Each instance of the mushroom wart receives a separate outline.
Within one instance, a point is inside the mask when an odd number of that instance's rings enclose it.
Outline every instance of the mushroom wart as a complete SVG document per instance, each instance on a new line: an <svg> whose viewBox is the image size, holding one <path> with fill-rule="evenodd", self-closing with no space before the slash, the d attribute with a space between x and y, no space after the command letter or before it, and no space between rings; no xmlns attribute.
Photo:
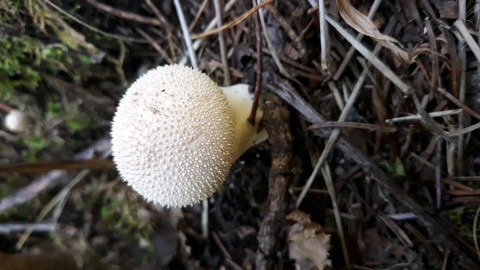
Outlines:
<svg viewBox="0 0 480 270"><path fill-rule="evenodd" d="M118 105L112 124L112 148L113 158L122 178L135 190L149 201L165 206L180 207L194 204L211 196L220 186L229 172L232 164L244 151L254 144L266 139L266 132L247 122L252 103L252 97L248 90L248 86L243 84L222 88L206 75L197 70L185 66L169 65L150 70L131 85ZM258 110L256 124L263 114Z"/></svg>

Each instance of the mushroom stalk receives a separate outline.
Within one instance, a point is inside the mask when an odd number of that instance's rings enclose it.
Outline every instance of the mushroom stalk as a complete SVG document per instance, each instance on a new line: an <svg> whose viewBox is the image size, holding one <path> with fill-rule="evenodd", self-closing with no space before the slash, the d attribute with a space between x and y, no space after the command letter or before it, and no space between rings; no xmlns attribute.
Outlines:
<svg viewBox="0 0 480 270"><path fill-rule="evenodd" d="M228 87L221 87L226 95L229 104L233 112L235 123L235 141L238 148L235 156L235 160L239 158L242 154L252 146L267 139L268 135L265 129L260 129L259 124L263 116L263 112L257 108L257 113L254 126L248 120L253 102L253 96L249 91L249 85L245 84L238 84Z"/></svg>

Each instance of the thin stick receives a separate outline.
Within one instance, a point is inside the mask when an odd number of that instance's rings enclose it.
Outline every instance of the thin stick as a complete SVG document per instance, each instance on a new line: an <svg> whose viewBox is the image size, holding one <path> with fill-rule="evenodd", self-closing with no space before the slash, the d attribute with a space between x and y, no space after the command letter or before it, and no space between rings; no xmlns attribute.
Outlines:
<svg viewBox="0 0 480 270"><path fill-rule="evenodd" d="M272 57L275 63L281 74L299 85L303 85L300 82L289 73L280 60L279 56L275 49L275 47L269 36L264 14L262 9L259 10L259 11L261 27L269 50ZM261 5L262 4L262 0L257 0L257 5Z"/></svg>
<svg viewBox="0 0 480 270"><path fill-rule="evenodd" d="M306 183L303 188L296 202L296 207L298 208L302 202L307 193L314 181L320 169L324 163L334 146L336 141L340 134L341 129L336 128L332 132L326 143L323 151L320 156L314 169ZM367 77L367 72L363 71L358 80L351 95L350 96L345 107L337 121L340 122L345 121L345 120L349 113L360 92L361 87Z"/></svg>
<svg viewBox="0 0 480 270"><path fill-rule="evenodd" d="M50 1L48 0L44 0L45 4L41 1L38 1L44 8L46 4L57 10L57 11L61 13L65 16L83 26L92 31L113 39L115 39L130 42L145 43L145 41L134 38L132 38L115 34L106 32L95 27L87 23L86 23L72 15Z"/></svg>
<svg viewBox="0 0 480 270"><path fill-rule="evenodd" d="M261 34L260 27L260 16L258 11L254 16L255 29L256 33L256 46L257 54L256 75L256 79L253 102L250 114L248 118L248 122L255 126L257 108L258 106L260 96L262 91L263 57L263 52L262 54L263 47ZM253 6L256 6L256 1L252 0Z"/></svg>
<svg viewBox="0 0 480 270"><path fill-rule="evenodd" d="M6 113L8 113L13 110L15 110L13 108L1 102L0 103L0 111L2 111Z"/></svg>
<svg viewBox="0 0 480 270"><path fill-rule="evenodd" d="M191 33L198 22L202 14L208 3L208 0L203 0L203 1L195 15L194 19L192 21L189 26L189 30Z"/></svg>
<svg viewBox="0 0 480 270"><path fill-rule="evenodd" d="M49 222L46 222L42 223L25 224L19 223L6 223L0 224L0 234L4 234L7 235L13 233L23 232L29 229L33 232L46 233L54 232L55 231L57 227L57 223Z"/></svg>
<svg viewBox="0 0 480 270"><path fill-rule="evenodd" d="M329 43L329 38L327 24L325 20L325 17L326 13L324 0L319 0L318 5L319 3L319 12L320 34L320 44L321 56L320 60L323 73L328 74L329 74L329 69L330 63L329 56L330 52Z"/></svg>
<svg viewBox="0 0 480 270"><path fill-rule="evenodd" d="M422 116L418 114L414 115L407 116L394 118L388 119L385 120L386 123L390 123L406 121L417 120L421 120ZM462 112L464 110L460 109L457 109L453 110L449 110L434 112L429 113L429 116L433 118L436 117L440 117L458 114Z"/></svg>
<svg viewBox="0 0 480 270"><path fill-rule="evenodd" d="M370 130L389 133L394 132L398 130L396 127L389 127L376 125L372 124L355 122L347 122L331 121L327 121L329 122L314 124L308 127L308 129L327 128L353 128Z"/></svg>
<svg viewBox="0 0 480 270"><path fill-rule="evenodd" d="M223 31L218 32L218 38L220 50L221 59L224 76L224 85L228 86L231 84L231 80L230 73L228 65L226 49ZM214 0L215 15L216 17L217 23L217 27L220 28L222 27L222 10L220 4L220 0Z"/></svg>
<svg viewBox="0 0 480 270"><path fill-rule="evenodd" d="M349 42L350 42L353 47L361 54L374 66L386 77L392 81L404 94L409 94L411 91L410 86L404 82L387 66L382 62L370 51L362 44L359 42L347 31L337 22L332 18L326 14L326 20Z"/></svg>
<svg viewBox="0 0 480 270"><path fill-rule="evenodd" d="M67 175L66 170L53 170L48 173L34 180L28 185L13 194L3 198L0 201L0 213L4 212L11 208L15 206L23 203L33 198L50 186L54 185L62 179L66 179ZM83 160L93 158L95 153L101 153L102 156L108 155L111 152L110 147L110 138L103 138L98 141L88 148L74 155L73 159Z"/></svg>
<svg viewBox="0 0 480 270"><path fill-rule="evenodd" d="M333 77L333 80L338 80L347 66L350 61L351 57L353 56L355 52L355 47L351 47L345 55L343 60L337 69ZM368 19L372 19L374 16L379 7L382 0L375 0L375 1L372 5L367 16ZM364 36L363 34L359 33L356 37L356 41L361 41Z"/></svg>
<svg viewBox="0 0 480 270"><path fill-rule="evenodd" d="M476 212L475 215L473 223L473 227L472 232L473 230L473 236L476 252L477 250L477 254L480 254L480 250L478 242L477 234L478 226L478 221L480 214L480 207L478 207Z"/></svg>
<svg viewBox="0 0 480 270"><path fill-rule="evenodd" d="M457 29L460 34L463 38L464 40L470 48L473 54L474 54L478 61L480 61L480 48L479 46L470 34L464 23L461 19L457 19L454 23L454 25Z"/></svg>
<svg viewBox="0 0 480 270"><path fill-rule="evenodd" d="M455 233L445 229L438 221L412 198L375 163L361 151L343 138L340 136L335 146L347 156L357 163L363 169L365 176L375 181L379 184L403 205L417 215L418 220L428 231L433 239L445 243L446 247L452 250L461 256L464 256L469 263L479 263L475 251L461 238ZM291 83L274 73L265 73L266 81L264 87L278 95L293 107L307 119L311 123L317 123L325 121L324 117L315 110L293 87ZM332 134L332 130L320 129L315 134L321 136L328 136Z"/></svg>
<svg viewBox="0 0 480 270"><path fill-rule="evenodd" d="M115 16L129 20L135 21L141 23L153 25L157 26L161 26L163 25L161 21L155 18L152 18L143 16L130 12L118 9L108 5L98 2L94 0L87 0L85 1L100 10L107 13L115 15Z"/></svg>
<svg viewBox="0 0 480 270"><path fill-rule="evenodd" d="M173 27L166 19L162 14L160 11L151 0L145 0L146 3L156 16L161 22L163 27L168 31L172 31L173 29Z"/></svg>
<svg viewBox="0 0 480 270"><path fill-rule="evenodd" d="M197 68L198 68L198 66L194 50L192 45L192 41L185 18L181 5L179 1L180 0L174 0L174 3L182 31L185 43L186 43L187 48L190 61L192 67Z"/></svg>
<svg viewBox="0 0 480 270"><path fill-rule="evenodd" d="M341 130L337 128L333 130L328 140L327 141L323 151L319 158L315 167L312 173L303 188L296 202L296 206L299 207L311 186L318 173L318 171L328 156L340 134ZM340 122L346 121L345 120L354 104L367 77L369 72L365 69L361 74L356 83L350 96L349 97L345 106L341 113L341 114L337 121ZM380 52L381 46L380 44L377 44L372 55L374 56ZM388 33L393 27L393 23L389 23L388 27L384 30Z"/></svg>
<svg viewBox="0 0 480 270"><path fill-rule="evenodd" d="M452 132L449 132L448 135L452 137L459 136L463 134L465 134L473 131L480 128L480 122L462 129L459 129Z"/></svg>
<svg viewBox="0 0 480 270"><path fill-rule="evenodd" d="M460 67L460 79L459 96L459 100L463 105L465 102L466 88L467 80L467 76L466 72L467 68L467 62L466 55L465 42L468 39L472 44L468 44L471 49L474 53L477 52L477 59L480 54L478 45L473 38L469 33L465 32L466 28L464 24L466 20L466 4L465 0L459 0L459 19L455 23L459 22L456 26L460 33L463 34L465 41L460 40L459 39L457 47L458 49L458 59ZM459 135L458 140L456 162L457 167L459 170L459 174L464 174L464 156L465 138L463 133ZM466 118L464 114L460 114L458 121L458 129L463 129L466 124Z"/></svg>
<svg viewBox="0 0 480 270"><path fill-rule="evenodd" d="M194 34L192 35L192 39L204 38L222 31L233 27L239 24L253 14L259 9L273 2L275 0L266 0L266 1L259 4L255 7L247 11L232 21L225 24L221 27L215 29L209 30L199 34Z"/></svg>
<svg viewBox="0 0 480 270"><path fill-rule="evenodd" d="M435 202L436 209L440 209L441 205L441 201L442 189L441 190L442 164L441 160L442 154L441 150L442 148L442 140L437 140L437 144L436 149L437 149L436 154L437 163L435 167L435 190L436 204Z"/></svg>
<svg viewBox="0 0 480 270"><path fill-rule="evenodd" d="M170 58L164 49L148 34L141 29L139 28L135 28L138 33L149 42L152 47L157 51L162 58L170 64L172 64L174 63L172 59L170 59Z"/></svg>
<svg viewBox="0 0 480 270"><path fill-rule="evenodd" d="M337 230L340 238L346 269L352 269L350 264L348 248L347 249L346 241L340 214L340 210L337 201L335 188L333 182L330 166L326 163L321 168L322 172L325 182L332 204L333 211L337 227Z"/></svg>
<svg viewBox="0 0 480 270"><path fill-rule="evenodd" d="M39 222L44 219L51 210L59 203L65 200L72 188L88 175L91 171L89 169L85 169L76 174L75 176L55 197L50 200L48 204L44 207L36 219L36 222ZM19 250L21 249L33 231L33 228L28 228L20 237L16 244L16 249Z"/></svg>
<svg viewBox="0 0 480 270"><path fill-rule="evenodd" d="M479 114L469 107L463 103L458 99L444 89L440 87L437 87L436 90L446 97L448 99L461 108L472 116L480 120L480 114Z"/></svg>
<svg viewBox="0 0 480 270"><path fill-rule="evenodd" d="M206 39L202 38L194 41L192 46L194 51L198 50L205 40ZM226 12L230 11L233 6L238 0L230 0L225 6L224 12L226 13ZM214 19L210 21L205 29L205 32L214 28L216 24L216 18L214 18ZM179 65L185 65L187 60L186 56L183 56L178 62Z"/></svg>

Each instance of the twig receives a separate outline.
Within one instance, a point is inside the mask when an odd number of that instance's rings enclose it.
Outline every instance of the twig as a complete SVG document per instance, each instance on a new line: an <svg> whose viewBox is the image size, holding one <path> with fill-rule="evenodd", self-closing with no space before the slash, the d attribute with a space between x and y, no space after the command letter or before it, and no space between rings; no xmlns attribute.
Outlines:
<svg viewBox="0 0 480 270"><path fill-rule="evenodd" d="M472 231L473 231L473 236L475 247L478 255L479 253L480 255L480 250L478 242L477 234L478 226L478 221L480 214L480 207L478 207L475 214Z"/></svg>
<svg viewBox="0 0 480 270"><path fill-rule="evenodd" d="M283 238L281 234L284 225L286 212L288 207L288 188L291 178L290 166L293 155L292 150L292 136L290 132L290 115L282 100L276 96L270 96L266 102L266 108L264 118L264 123L269 135L269 142L271 145L271 157L272 163L269 173L268 212L260 227L257 237L258 243L258 249L256 259L256 265L255 269L261 270L272 269L277 269L274 265L274 260L279 249L279 246Z"/></svg>
<svg viewBox="0 0 480 270"><path fill-rule="evenodd" d="M152 18L143 16L116 8L96 1L97 0L87 0L85 1L98 9L107 13L109 13L121 18L134 21L141 23L153 25L158 26L162 26L162 22L156 18Z"/></svg>
<svg viewBox="0 0 480 270"><path fill-rule="evenodd" d="M194 34L192 35L192 39L196 39L208 37L209 36L220 32L233 27L239 24L258 10L263 7L273 2L275 0L266 0L266 1L247 11L232 21L225 24L221 27L214 29L205 31L205 32L198 34Z"/></svg>
<svg viewBox="0 0 480 270"><path fill-rule="evenodd" d="M229 68L228 64L227 55L224 38L223 31L218 32L218 38L220 50L221 59L224 76L224 83L222 83L226 86L229 86L231 84L231 80ZM214 0L215 15L216 17L217 23L217 27L220 28L222 27L222 10L220 4L220 0Z"/></svg>
<svg viewBox="0 0 480 270"><path fill-rule="evenodd" d="M433 217L428 213L413 199L406 194L404 190L400 187L373 162L357 148L340 136L335 145L340 150L348 157L355 161L358 165L362 167L367 177L374 180L382 186L404 206L417 215L418 219L429 231L432 238L462 256L468 261L477 264L479 263L474 250L456 233L447 230ZM263 86L280 96L300 113L311 123L316 123L325 122L325 119L307 102L295 91L290 83L273 73L265 73L266 82ZM320 129L315 133L323 137L332 135L333 130L324 129Z"/></svg>
<svg viewBox="0 0 480 270"><path fill-rule="evenodd" d="M187 25L183 11L180 3L179 0L174 0L174 3L182 31L185 43L186 43L188 53L191 65L195 68L198 68L198 66L195 53L193 48L192 41Z"/></svg>
<svg viewBox="0 0 480 270"><path fill-rule="evenodd" d="M225 258L225 261L235 270L242 270L243 268L234 262L231 256L221 241L216 232L212 232L212 238L217 245L221 252Z"/></svg>
<svg viewBox="0 0 480 270"><path fill-rule="evenodd" d="M298 49L301 59L306 53L306 47L305 42L301 39L303 38L302 33L298 36L295 31L292 27L288 17L288 19L287 19L278 11L276 7L272 5L269 5L265 7L270 13L278 22L285 32L293 42L296 49L297 48ZM307 33L303 33L304 36ZM305 27L306 28L309 26Z"/></svg>
<svg viewBox="0 0 480 270"><path fill-rule="evenodd" d="M417 120L421 120L422 116L418 114L414 115L407 116L394 118L388 119L385 120L386 123L392 123L406 121ZM456 109L454 110L449 110L434 112L429 113L429 116L433 118L436 117L440 117L458 114L462 112L462 109Z"/></svg>
<svg viewBox="0 0 480 270"><path fill-rule="evenodd" d="M330 166L326 163L321 168L322 172L329 195L332 205L334 215L338 233L340 240L346 269L351 269L349 253L343 228L342 221L340 214L340 210L337 202L336 195L336 191L333 182Z"/></svg>
<svg viewBox="0 0 480 270"><path fill-rule="evenodd" d="M329 137L321 154L315 166L313 171L304 186L296 201L296 205L298 208L301 204L309 189L313 183L320 169L324 163L333 148L336 141L339 137L341 130L337 128L333 130L333 131ZM354 88L352 93L349 98L346 105L337 121L340 122L345 121L345 120L349 113L360 92L360 90L367 76L367 72L365 70L360 76Z"/></svg>
<svg viewBox="0 0 480 270"><path fill-rule="evenodd" d="M58 169L65 170L75 170L88 168L91 169L110 169L114 168L114 163L110 160L105 159L91 158L93 159L77 160L72 160L50 161L38 161L25 163L7 164L0 164L0 173L36 173L54 170Z"/></svg>
<svg viewBox="0 0 480 270"><path fill-rule="evenodd" d="M463 134L465 134L473 131L480 128L480 123L476 123L476 124L469 126L465 128L456 130L452 132L449 132L448 135L452 137L459 136Z"/></svg>
<svg viewBox="0 0 480 270"><path fill-rule="evenodd" d="M6 113L8 113L13 110L15 110L13 108L1 102L0 103L0 111L2 111Z"/></svg>
<svg viewBox="0 0 480 270"><path fill-rule="evenodd" d="M472 116L480 120L480 114L479 114L469 107L455 97L444 89L440 87L438 87L435 89L448 99L468 113Z"/></svg>
<svg viewBox="0 0 480 270"><path fill-rule="evenodd" d="M472 52L475 56L477 59L477 61L480 61L480 48L476 41L473 38L469 33L462 19L459 19L455 21L453 25L455 26L460 34L463 38L464 40L470 48Z"/></svg>
<svg viewBox="0 0 480 270"><path fill-rule="evenodd" d="M67 172L64 170L54 170L34 180L30 184L11 195L3 198L0 201L0 214L15 206L23 203L33 198L46 189L51 186L57 183L61 180L67 178ZM90 159L97 153L104 155L110 152L110 142L109 138L103 138L98 141L88 148L76 154L73 158L79 160Z"/></svg>
<svg viewBox="0 0 480 270"><path fill-rule="evenodd" d="M320 34L320 46L321 56L320 60L321 62L322 72L325 74L329 74L330 59L329 58L330 53L329 42L329 38L327 24L325 20L326 10L325 4L324 0L319 0L319 12Z"/></svg>
<svg viewBox="0 0 480 270"><path fill-rule="evenodd" d="M77 184L86 176L90 173L90 170L84 169L75 175L69 183L53 198L49 202L42 210L36 219L36 222L39 222L44 219L49 212L58 204L64 205L66 199L71 189ZM16 244L16 249L19 250L21 249L26 241L33 231L31 227L23 233L19 239Z"/></svg>
<svg viewBox="0 0 480 270"><path fill-rule="evenodd" d="M52 7L65 16L83 26L88 29L92 31L113 39L130 42L145 43L145 41L116 34L106 32L95 27L89 24L82 21L64 10L60 8L60 7L48 0L44 0L45 4L47 4ZM38 2L44 5L41 0Z"/></svg>
<svg viewBox="0 0 480 270"><path fill-rule="evenodd" d="M458 59L460 67L460 80L459 93L458 97L460 102L463 104L465 103L466 88L467 80L467 58L466 53L465 42L459 39L457 47L459 52L458 53ZM460 134L458 138L457 153L456 159L457 167L462 175L464 172L464 158L465 138L463 134ZM460 32L463 32L465 27L464 23L467 19L466 10L466 5L467 5L465 0L460 0L458 4L459 4L459 17L458 21L462 24ZM458 129L462 129L465 127L467 119L464 114L460 114L458 121ZM478 45L470 35L468 35L470 43L473 39L473 45L469 45L472 51L476 51L478 56L480 54ZM476 4L478 5L478 1Z"/></svg>
<svg viewBox="0 0 480 270"><path fill-rule="evenodd" d="M198 39L193 42L192 46L194 51L198 50L202 44L205 40L203 37L202 39ZM224 12L226 13L226 12L230 11L233 6L238 0L231 0L225 4ZM214 18L214 19L210 21L205 29L205 32L214 28L216 24L216 18ZM185 64L187 60L186 56L183 56L178 62L179 65L185 65Z"/></svg>
<svg viewBox="0 0 480 270"><path fill-rule="evenodd" d="M42 223L27 224L17 223L6 223L0 224L0 234L8 234L22 232L26 231L28 229L32 230L33 232L44 233L49 233L55 231L57 227L56 223L49 222L46 222Z"/></svg>
<svg viewBox="0 0 480 270"><path fill-rule="evenodd" d="M146 3L156 16L161 23L162 23L162 27L166 29L169 32L171 32L174 28L166 19L162 14L160 11L151 0L145 0Z"/></svg>
<svg viewBox="0 0 480 270"><path fill-rule="evenodd" d="M147 40L154 49L158 52L160 56L170 64L172 64L174 63L172 59L171 59L163 48L148 34L141 29L139 28L135 28L135 29L141 36Z"/></svg>
<svg viewBox="0 0 480 270"><path fill-rule="evenodd" d="M448 136L448 135L443 129L439 127L436 123L424 109L422 105L419 100L415 91L411 91L411 96L418 114L422 116L422 122L425 127L431 132L446 141L453 143L455 142L455 140Z"/></svg>
<svg viewBox="0 0 480 270"><path fill-rule="evenodd" d="M437 143L436 150L437 148L436 155L435 178L435 195L436 199L435 203L436 209L440 209L441 205L441 201L442 189L441 185L442 169L442 164L441 160L442 154L441 149L442 151L442 140L438 140Z"/></svg>
<svg viewBox="0 0 480 270"><path fill-rule="evenodd" d="M333 147L340 134L341 129L334 129L329 137L313 171L303 188L302 191L297 199L296 206L299 207L316 177L320 168L325 161ZM361 74L356 83L348 100L339 117L337 121L341 122L345 121L358 96L363 85L366 80L368 73L366 68ZM382 45L378 44L375 47L373 54L374 56L379 53ZM393 27L393 23L389 23L385 31L388 33Z"/></svg>
<svg viewBox="0 0 480 270"><path fill-rule="evenodd" d="M351 128L364 129L373 131L384 132L397 132L398 129L395 127L390 127L382 126L371 124L355 122L349 122L331 121L327 121L329 122L313 124L312 125L308 127L308 129L329 128Z"/></svg>
<svg viewBox="0 0 480 270"><path fill-rule="evenodd" d="M410 94L411 90L410 86L404 82L388 67L382 62L370 51L362 44L359 42L347 31L337 22L332 18L326 14L326 19L348 42L374 66L386 77L390 80L405 94Z"/></svg>
<svg viewBox="0 0 480 270"><path fill-rule="evenodd" d="M209 1L207 0L203 0L203 1L196 13L195 17L194 18L190 24L189 26L189 30L191 33L198 22ZM216 21L218 18L215 17Z"/></svg>
<svg viewBox="0 0 480 270"><path fill-rule="evenodd" d="M248 118L248 122L255 126L255 122L257 109L260 97L262 90L262 85L263 63L263 52L262 54L263 47L261 34L260 27L260 16L258 12L254 16L255 29L256 33L256 48L257 52L256 75L256 79L254 93L254 97L252 106L250 114ZM256 6L256 0L252 0L253 6Z"/></svg>
<svg viewBox="0 0 480 270"><path fill-rule="evenodd" d="M262 29L268 48L273 59L275 63L281 74L288 78L294 82L298 85L302 85L300 81L299 81L291 75L283 65L276 50L274 45L269 36L264 14L263 10L260 10L259 13L260 21ZM262 0L257 0L257 4L260 5L262 2Z"/></svg>

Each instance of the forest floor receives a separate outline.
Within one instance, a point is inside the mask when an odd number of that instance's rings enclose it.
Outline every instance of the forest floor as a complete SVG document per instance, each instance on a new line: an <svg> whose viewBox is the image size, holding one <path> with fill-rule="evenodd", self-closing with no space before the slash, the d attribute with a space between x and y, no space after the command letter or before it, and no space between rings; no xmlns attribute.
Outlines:
<svg viewBox="0 0 480 270"><path fill-rule="evenodd" d="M23 113L27 121L15 131L6 123L0 128L0 270L21 269L480 269L480 252L478 241L480 206L480 137L480 75L480 5L479 1L410 0L388 1L368 0L304 1L191 0L175 1L38 0L0 0L0 115L5 122L13 111ZM207 202L180 209L158 207L147 202L121 180L111 159L109 132L116 105L130 84L146 71L157 66L176 63L196 66L220 85L247 83L260 95L259 103L270 139L251 148L234 165L220 190Z"/></svg>

